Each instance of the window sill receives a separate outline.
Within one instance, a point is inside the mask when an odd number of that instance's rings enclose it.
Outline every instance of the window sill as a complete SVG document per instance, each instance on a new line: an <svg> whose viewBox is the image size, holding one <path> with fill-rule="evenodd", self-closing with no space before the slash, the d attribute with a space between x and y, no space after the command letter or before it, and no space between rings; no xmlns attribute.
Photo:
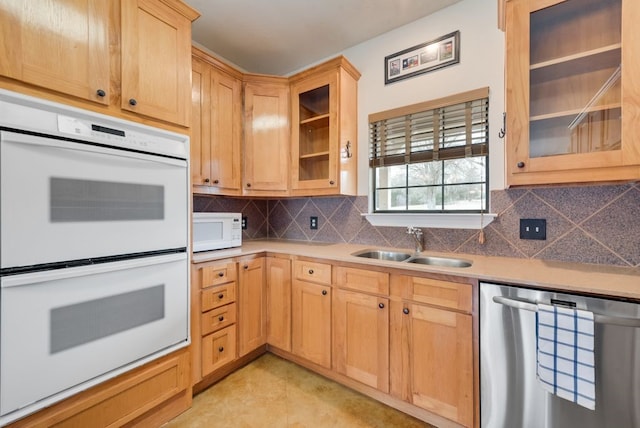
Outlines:
<svg viewBox="0 0 640 428"><path fill-rule="evenodd" d="M479 229L484 227L491 223L497 216L497 214L489 213L482 214L476 213L462 213L458 214L454 213L430 214L408 213L379 213L375 214L367 213L363 214L372 226L404 227L411 226L417 227L434 228L469 229Z"/></svg>

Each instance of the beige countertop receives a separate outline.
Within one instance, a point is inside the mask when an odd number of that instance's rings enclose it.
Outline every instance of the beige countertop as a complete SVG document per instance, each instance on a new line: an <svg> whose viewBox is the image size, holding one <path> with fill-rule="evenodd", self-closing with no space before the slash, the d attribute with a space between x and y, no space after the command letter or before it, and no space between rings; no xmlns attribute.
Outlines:
<svg viewBox="0 0 640 428"><path fill-rule="evenodd" d="M640 300L640 268L630 268L526 259L425 251L420 255L429 256L450 257L472 261L472 266L464 268L435 266L393 261L387 261L355 257L352 253L368 249L385 249L413 253L412 249L385 248L368 245L307 243L290 241L264 240L244 241L242 247L231 249L198 253L193 255L192 262L197 263L247 255L263 252L279 253L318 258L338 262L346 262L387 267L409 271L426 272L469 277L492 282L514 284L539 288L555 289L574 292L622 297Z"/></svg>

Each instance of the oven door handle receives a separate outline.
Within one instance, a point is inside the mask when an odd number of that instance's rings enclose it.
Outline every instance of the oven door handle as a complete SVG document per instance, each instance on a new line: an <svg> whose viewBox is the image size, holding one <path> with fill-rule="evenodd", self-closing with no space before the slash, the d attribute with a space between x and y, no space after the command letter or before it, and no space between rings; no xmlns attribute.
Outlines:
<svg viewBox="0 0 640 428"><path fill-rule="evenodd" d="M100 274L154 265L188 260L188 254L185 252L176 253L154 256L137 258L111 262L107 263L94 264L51 270L4 276L0 278L0 288L5 289L11 287L16 287L52 281Z"/></svg>
<svg viewBox="0 0 640 428"><path fill-rule="evenodd" d="M594 312L594 322L604 324L640 328L640 318L630 318L606 315L597 313ZM513 299L500 296L493 296L493 302L517 309L525 310L533 312L537 312L537 302L533 302L526 300Z"/></svg>
<svg viewBox="0 0 640 428"><path fill-rule="evenodd" d="M63 140L53 137L44 137L33 135L29 135L8 131L0 131L1 137L3 143L8 143L43 146L58 149L65 149L99 154L112 155L155 162L184 168L188 167L186 159L180 159L147 152L140 150L136 150L115 146L106 146L89 142L83 142L80 140Z"/></svg>

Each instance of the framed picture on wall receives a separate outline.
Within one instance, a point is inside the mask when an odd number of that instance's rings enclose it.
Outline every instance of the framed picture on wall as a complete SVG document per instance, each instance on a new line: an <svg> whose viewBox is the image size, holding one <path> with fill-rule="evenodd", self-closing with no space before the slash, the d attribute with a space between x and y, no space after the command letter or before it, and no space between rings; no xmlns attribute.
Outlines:
<svg viewBox="0 0 640 428"><path fill-rule="evenodd" d="M425 73L446 67L460 62L460 32L456 31L438 38L404 50L385 57L385 84L389 84L393 82Z"/></svg>

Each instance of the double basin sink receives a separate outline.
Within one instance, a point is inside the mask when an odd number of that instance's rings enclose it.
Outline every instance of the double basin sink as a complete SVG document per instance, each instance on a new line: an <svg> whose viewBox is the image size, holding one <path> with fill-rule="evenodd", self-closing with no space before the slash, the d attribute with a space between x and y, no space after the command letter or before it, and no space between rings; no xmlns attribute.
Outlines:
<svg viewBox="0 0 640 428"><path fill-rule="evenodd" d="M462 259L445 257L414 255L405 252L385 250L369 249L368 249L357 252L351 254L357 257L381 260L411 263L417 264L448 267L464 268L472 266L472 261Z"/></svg>

